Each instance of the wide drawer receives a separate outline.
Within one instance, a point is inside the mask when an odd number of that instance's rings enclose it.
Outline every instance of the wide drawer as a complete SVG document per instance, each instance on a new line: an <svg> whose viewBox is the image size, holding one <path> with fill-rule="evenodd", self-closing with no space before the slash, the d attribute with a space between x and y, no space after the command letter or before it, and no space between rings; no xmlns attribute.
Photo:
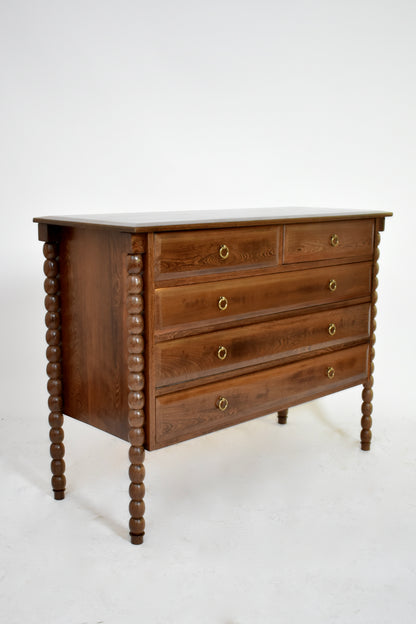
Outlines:
<svg viewBox="0 0 416 624"><path fill-rule="evenodd" d="M253 227L171 232L155 234L154 242L155 264L155 279L165 279L226 272L241 269L263 268L278 265L279 236L280 228L276 226L259 226Z"/></svg>
<svg viewBox="0 0 416 624"><path fill-rule="evenodd" d="M336 221L287 225L284 229L283 264L309 261L359 257L371 257L373 248L374 232L374 221L370 219L360 221Z"/></svg>
<svg viewBox="0 0 416 624"><path fill-rule="evenodd" d="M246 420L282 409L364 382L368 372L368 345L360 345L285 365L211 384L198 388L178 392L162 396L156 399L156 448L201 435Z"/></svg>
<svg viewBox="0 0 416 624"><path fill-rule="evenodd" d="M209 325L213 327L222 323L255 315L256 317L288 310L369 296L371 288L371 262L348 264L275 274L206 283L155 289L155 331L174 329L186 326L187 330Z"/></svg>
<svg viewBox="0 0 416 624"><path fill-rule="evenodd" d="M319 349L332 348L352 341L363 340L369 338L369 304L360 304L250 325L157 343L154 348L156 377L156 386L160 387L180 383L245 367L274 361Z"/></svg>

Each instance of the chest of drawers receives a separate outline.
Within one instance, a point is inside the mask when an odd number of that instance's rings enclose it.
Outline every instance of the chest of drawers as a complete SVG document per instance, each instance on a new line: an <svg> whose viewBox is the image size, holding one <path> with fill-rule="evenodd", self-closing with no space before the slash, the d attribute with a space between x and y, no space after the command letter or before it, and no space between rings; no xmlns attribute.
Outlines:
<svg viewBox="0 0 416 624"><path fill-rule="evenodd" d="M36 217L44 252L47 359L52 486L56 499L64 499L65 477L63 419L65 414L129 441L130 481L130 534L132 543L142 543L144 532L144 449L151 451L276 411L279 423L285 424L289 407L362 383L361 448L370 449L377 278L380 232L389 213L348 212L277 209L272 211L171 214L121 214L78 217Z"/></svg>

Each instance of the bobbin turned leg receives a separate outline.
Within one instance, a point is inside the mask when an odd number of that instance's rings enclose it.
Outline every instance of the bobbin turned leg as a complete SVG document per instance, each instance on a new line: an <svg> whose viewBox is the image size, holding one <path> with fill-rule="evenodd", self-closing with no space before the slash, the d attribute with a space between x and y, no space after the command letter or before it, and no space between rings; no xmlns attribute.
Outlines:
<svg viewBox="0 0 416 624"><path fill-rule="evenodd" d="M288 409L284 409L286 410L282 410L278 411L278 423L281 424L285 424L287 423Z"/></svg>
<svg viewBox="0 0 416 624"><path fill-rule="evenodd" d="M362 412L361 425L362 429L361 434L361 449L365 451L370 451L372 435L371 429L372 425L372 419L371 417L372 411L373 388L374 378L373 379L375 348L374 350L376 322L375 318L377 313L376 303L378 297L377 292L378 280L377 276L379 269L378 261L379 255L380 232L376 233L374 258L371 307L370 336L369 369L369 373L368 380L363 384L362 399Z"/></svg>
<svg viewBox="0 0 416 624"><path fill-rule="evenodd" d="M144 406L145 401L144 392L144 341L143 332L144 328L143 311L143 258L141 254L128 255L127 311L128 347L128 403L129 441L131 445L129 451L130 466L129 473L131 482L129 491L131 499L129 508L131 517L129 527L132 544L141 544L143 540L145 525L144 515L145 505L143 500L145 491L144 481L145 469L143 464L145 455L144 446L145 435L144 430L145 417Z"/></svg>
<svg viewBox="0 0 416 624"><path fill-rule="evenodd" d="M43 247L43 252L46 259L44 263L44 272L46 276L44 286L46 294L45 301L46 312L45 321L47 327L46 340L48 345L46 353L48 361L47 372L49 378L47 386L49 394L48 404L50 411L49 417L50 431L50 453L52 458L51 465L52 477L51 481L55 499L60 500L64 499L66 482L64 457L65 451L63 442L64 434L62 427L63 421L61 346L60 291L59 270L59 248L57 244L45 243Z"/></svg>
<svg viewBox="0 0 416 624"><path fill-rule="evenodd" d="M361 449L365 451L370 450L372 434L371 430L372 422L371 414L372 412L372 404L373 392L371 387L373 383L373 378L371 375L369 382L365 384L363 389L362 396L363 401L362 406L362 413L361 424L362 428L361 435Z"/></svg>

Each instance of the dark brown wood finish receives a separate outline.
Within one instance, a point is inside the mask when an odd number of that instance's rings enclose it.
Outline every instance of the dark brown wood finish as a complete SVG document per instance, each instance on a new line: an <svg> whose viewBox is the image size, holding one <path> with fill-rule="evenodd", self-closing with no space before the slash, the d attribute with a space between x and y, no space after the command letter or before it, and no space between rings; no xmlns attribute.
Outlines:
<svg viewBox="0 0 416 624"><path fill-rule="evenodd" d="M144 451L156 449L272 412L280 424L286 424L289 407L363 383L361 449L370 449L377 276L380 236L387 213L292 210L211 214L210 219L203 213L38 218L39 238L44 241L49 406L51 431L52 483L56 499L65 497L63 413L129 441L130 477L130 536L133 544L142 543L144 532Z"/></svg>
<svg viewBox="0 0 416 624"><path fill-rule="evenodd" d="M73 417L126 440L128 435L128 425L125 415L127 411L127 397L124 390L127 386L127 367L125 346L128 332L123 321L126 295L124 274L125 270L125 256L130 250L130 236L109 231L105 232L68 228L63 230L61 244L62 322L64 397L65 414Z"/></svg>
<svg viewBox="0 0 416 624"><path fill-rule="evenodd" d="M268 369L260 372L236 377L230 380L170 394L157 398L157 448L211 432L256 417L290 407L363 382L367 375L367 361L368 345L361 345L286 365ZM334 377L329 376L329 369L335 369ZM220 406L221 398L227 402Z"/></svg>
<svg viewBox="0 0 416 624"><path fill-rule="evenodd" d="M256 278L244 278L232 280L211 282L206 284L156 289L155 314L155 328L156 336L162 335L164 331L185 326L188 331L209 324L211 328L225 324L227 321L252 317L259 319L263 315L328 303L336 303L361 297L370 297L371 287L372 266L370 262L318 268L266 276L260 280Z"/></svg>
<svg viewBox="0 0 416 624"><path fill-rule="evenodd" d="M288 225L284 229L284 239L283 262L288 263L321 260L333 260L339 258L353 258L359 255L371 258L373 249L374 229L374 220L370 219L359 221L345 221Z"/></svg>
<svg viewBox="0 0 416 624"><path fill-rule="evenodd" d="M233 273L239 269L262 268L274 266L278 263L278 257L280 228L269 226L261 226L254 228L234 228L205 231L201 230L181 232L160 233L155 235L155 279L209 275L229 272Z"/></svg>
<svg viewBox="0 0 416 624"><path fill-rule="evenodd" d="M333 260L322 260L299 262L288 264L281 264L279 258L279 263L274 266L265 267L260 269L255 267L249 268L239 268L238 271L228 271L221 273L208 275L204 274L181 277L158 279L156 285L159 290L165 287L205 284L215 281L228 282L237 278L249 277L264 278L269 275L275 275L281 273L292 273L307 269L327 267L332 267L350 264L352 262L357 263L372 262L367 253L366 257L357 255L353 258L336 258Z"/></svg>
<svg viewBox="0 0 416 624"><path fill-rule="evenodd" d="M365 451L370 451L372 435L371 429L372 425L372 420L371 416L372 412L373 389L374 380L373 376L375 351L374 347L375 341L376 318L377 311L376 304L378 295L377 294L378 278L379 264L378 266L379 253L380 235L377 230L376 235L373 269L372 299L371 303L370 344L370 351L368 377L364 384L362 395L362 413L361 424L362 428L361 435L361 449Z"/></svg>
<svg viewBox="0 0 416 624"><path fill-rule="evenodd" d="M283 425L287 423L288 411L288 409L286 409L278 411L278 423Z"/></svg>
<svg viewBox="0 0 416 624"><path fill-rule="evenodd" d="M279 360L320 349L338 348L355 341L369 341L369 303L350 306L338 307L329 310L309 313L262 323L257 323L230 329L215 331L191 337L157 343L154 347L156 372L156 387L162 387L231 371L235 371L244 367Z"/></svg>
<svg viewBox="0 0 416 624"><path fill-rule="evenodd" d="M380 211L346 210L337 210L321 208L286 207L286 208L222 210L189 211L98 214L94 215L75 215L38 217L33 220L41 225L101 230L111 230L134 233L191 230L201 229L207 231L214 228L226 228L303 223L324 223L328 221L361 220L366 218L379 220L388 216L393 216L391 212Z"/></svg>
<svg viewBox="0 0 416 624"><path fill-rule="evenodd" d="M129 473L131 482L130 487L130 535L132 544L141 544L143 540L145 526L144 515L145 505L143 500L145 491L144 482L145 470L144 466L145 418L145 394L144 323L143 313L144 309L143 294L143 259L141 255L128 255L127 266L127 307L128 398L128 414L129 434L128 438L130 443L129 458L131 463Z"/></svg>
<svg viewBox="0 0 416 624"><path fill-rule="evenodd" d="M145 430L146 444L146 448L150 449L154 446L155 434L155 392L156 388L155 375L155 368L154 327L154 299L155 295L154 280L154 235L148 233L146 253L143 257L145 262L144 286L145 290L145 344L146 366L146 425Z"/></svg>
<svg viewBox="0 0 416 624"><path fill-rule="evenodd" d="M46 312L45 321L47 327L46 340L48 345L46 353L48 362L47 367L47 373L49 378L47 386L49 394L48 404L50 411L49 417L50 431L50 446L52 478L51 482L55 500L60 500L64 499L66 482L65 474L65 463L64 459L65 449L63 442L64 436L63 427L62 372L61 325L59 247L59 243L44 243L43 252L45 257L44 266L45 279L44 283Z"/></svg>

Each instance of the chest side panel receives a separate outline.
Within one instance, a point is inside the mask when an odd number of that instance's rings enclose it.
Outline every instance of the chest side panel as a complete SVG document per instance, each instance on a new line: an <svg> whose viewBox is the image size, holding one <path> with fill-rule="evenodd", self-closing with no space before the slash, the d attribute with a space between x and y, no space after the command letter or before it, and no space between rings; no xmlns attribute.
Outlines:
<svg viewBox="0 0 416 624"><path fill-rule="evenodd" d="M62 318L62 337L64 413L127 440L128 431L127 420L127 381L125 309L126 291L126 256L128 248L125 236L117 232L66 228L63 232L60 247Z"/></svg>

